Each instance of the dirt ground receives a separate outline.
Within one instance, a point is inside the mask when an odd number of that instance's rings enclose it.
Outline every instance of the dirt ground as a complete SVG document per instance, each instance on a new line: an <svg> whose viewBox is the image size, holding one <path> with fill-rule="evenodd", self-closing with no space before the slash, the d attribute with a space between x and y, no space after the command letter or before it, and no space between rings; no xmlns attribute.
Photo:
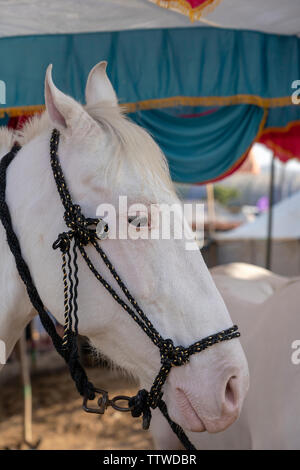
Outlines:
<svg viewBox="0 0 300 470"><path fill-rule="evenodd" d="M33 399L33 441L41 439L38 449L104 449L109 450L124 449L153 449L150 433L141 429L141 418L136 419L132 418L130 413L119 413L109 408L104 416L86 413L81 408L82 402L68 373L55 352L47 354L47 367L40 363L39 368L33 375L32 379ZM7 364L1 373L0 392L0 449L19 449L26 448L22 441L23 423L23 395L18 364ZM115 371L100 367L87 370L90 379L97 387L109 390L112 396L121 394L130 396L136 393L137 385Z"/></svg>

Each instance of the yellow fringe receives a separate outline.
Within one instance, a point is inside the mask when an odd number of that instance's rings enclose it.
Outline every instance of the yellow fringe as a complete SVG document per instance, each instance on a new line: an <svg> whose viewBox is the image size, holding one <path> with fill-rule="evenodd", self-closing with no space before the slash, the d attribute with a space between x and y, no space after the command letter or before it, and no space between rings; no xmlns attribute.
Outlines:
<svg viewBox="0 0 300 470"><path fill-rule="evenodd" d="M198 20L202 17L210 13L220 4L222 0L207 0L201 5L197 7L193 8L188 1L184 0L149 0L153 3L155 3L159 6L164 8L171 9L184 14L189 17L191 22L194 22L194 20Z"/></svg>
<svg viewBox="0 0 300 470"><path fill-rule="evenodd" d="M44 111L45 107L44 105L34 105L30 106L14 107L4 108L0 108L0 118L1 118L5 117L5 114L8 114L10 118L11 117L17 117L27 115L25 116L30 115L36 113Z"/></svg>
<svg viewBox="0 0 300 470"><path fill-rule="evenodd" d="M285 97L267 98L262 98L256 95L234 95L227 97L192 97L178 96L166 98L145 100L145 101L132 102L126 103L121 105L125 112L130 113L141 110L145 110L179 106L225 106L243 104L250 104L265 108L287 106L292 104L290 96ZM4 108L0 108L0 118L5 116L6 113L11 117L15 117L24 115L28 115L44 111L45 107L44 105L35 105L31 106L15 107Z"/></svg>
<svg viewBox="0 0 300 470"><path fill-rule="evenodd" d="M225 106L241 104L252 104L263 108L287 106L292 104L290 96L274 98L264 98L254 95L235 95L227 97L193 97L177 96L168 98L156 99L152 99L143 101L127 103L123 105L127 112L134 112L139 110L143 110L179 106Z"/></svg>

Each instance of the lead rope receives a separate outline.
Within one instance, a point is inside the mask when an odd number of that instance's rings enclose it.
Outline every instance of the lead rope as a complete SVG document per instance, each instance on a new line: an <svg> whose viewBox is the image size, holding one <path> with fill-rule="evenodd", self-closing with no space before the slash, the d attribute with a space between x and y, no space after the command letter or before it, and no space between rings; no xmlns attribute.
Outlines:
<svg viewBox="0 0 300 470"><path fill-rule="evenodd" d="M94 386L89 382L85 372L79 361L77 345L75 335L70 336L69 349L65 349L62 345L62 339L57 333L55 326L47 312L33 282L29 268L22 255L20 244L18 239L13 229L10 213L5 198L7 177L6 176L8 167L21 147L15 144L10 152L3 157L0 162L0 218L6 232L7 240L10 250L14 256L18 272L25 285L28 295L33 306L37 310L43 326L51 338L54 346L57 351L64 359L68 365L73 379L80 394L87 396L92 400L95 398Z"/></svg>
<svg viewBox="0 0 300 470"><path fill-rule="evenodd" d="M148 430L151 419L151 410L158 407L167 420L176 435L187 450L196 450L180 426L173 422L169 416L166 405L162 398L163 394L162 389L170 371L173 366L180 366L188 362L191 355L202 351L219 342L233 339L241 336L236 325L228 329L207 337L193 344L187 348L180 346L175 347L172 340L162 338L133 297L99 244L96 229L91 227L99 224L99 219L84 218L79 205L73 204L62 170L57 153L59 142L59 132L54 128L50 141L50 158L53 174L60 197L65 210L64 219L69 230L60 234L53 245L53 249L60 249L62 258L62 267L64 290L64 314L65 322L63 340L59 336L52 321L46 311L34 285L27 265L22 256L19 242L13 230L9 211L5 200L6 178L6 170L20 148L17 144L0 162L0 217L6 231L9 246L15 257L18 271L26 286L31 302L38 312L43 325L50 336L56 349L68 364L70 372L80 394L84 396L84 409L89 412L103 414L108 405L120 411L130 411L133 417L143 416L143 428ZM77 302L78 294L78 250L93 274L118 303L143 330L154 344L159 348L161 359L161 367L149 392L141 389L134 397L119 397L109 400L107 392L95 388L88 380L86 374L79 361L77 344L78 328L78 306ZM92 244L129 302L129 305L124 301L96 269L86 252L85 248L88 244ZM102 394L97 403L99 408L89 408L87 404L88 400L94 400L96 393ZM128 399L128 408L117 407L117 400Z"/></svg>

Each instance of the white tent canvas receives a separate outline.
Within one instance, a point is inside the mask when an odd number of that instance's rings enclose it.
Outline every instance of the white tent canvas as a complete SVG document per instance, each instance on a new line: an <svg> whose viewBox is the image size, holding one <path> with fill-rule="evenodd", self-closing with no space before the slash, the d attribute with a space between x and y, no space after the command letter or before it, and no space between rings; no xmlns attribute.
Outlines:
<svg viewBox="0 0 300 470"><path fill-rule="evenodd" d="M231 0L223 0L213 12L193 23L186 16L168 9L162 8L146 0L86 0L82 1L74 0L0 0L0 37L41 34L51 34L99 31L108 31L132 29L146 29L151 28L209 26L227 28L252 30L270 33L291 35L300 33L300 0L294 0Z"/></svg>
<svg viewBox="0 0 300 470"><path fill-rule="evenodd" d="M273 206L273 215L272 238L277 240L300 239L300 191L290 197L285 199ZM267 237L268 215L267 211L259 216L252 222L243 225L226 233L217 235L217 240L238 240L249 239L251 240L266 239Z"/></svg>

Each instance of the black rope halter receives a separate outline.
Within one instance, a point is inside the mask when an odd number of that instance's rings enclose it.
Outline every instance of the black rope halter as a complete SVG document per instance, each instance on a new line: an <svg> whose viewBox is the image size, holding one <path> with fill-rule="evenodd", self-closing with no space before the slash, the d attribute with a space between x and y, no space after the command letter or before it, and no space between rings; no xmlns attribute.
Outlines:
<svg viewBox="0 0 300 470"><path fill-rule="evenodd" d="M60 135L57 129L53 129L50 143L50 160L54 178L65 211L64 216L65 223L69 230L60 234L53 245L53 249L60 249L62 258L62 268L64 288L64 318L65 322L63 339L58 335L52 322L35 287L28 267L22 256L21 248L17 237L14 232L8 207L5 200L6 184L6 172L9 165L21 147L16 144L8 154L3 157L0 163L0 217L6 231L8 244L15 258L18 271L25 284L31 301L34 307L38 312L43 325L50 336L56 349L65 360L69 367L71 375L80 394L84 397L83 404L84 410L92 413L103 414L109 405L119 411L130 411L133 417L143 417L143 428L148 430L151 419L151 409L159 408L186 449L191 450L196 450L180 426L173 422L169 416L165 402L162 400L164 384L172 367L184 365L188 362L191 355L200 352L217 343L239 337L238 326L234 326L196 342L189 347L175 346L171 339L164 339L159 333L133 297L99 244L99 239L104 238L97 232L97 224L101 224L102 231L107 232L108 228L102 219L85 218L78 204L73 204L64 176L57 153ZM80 253L90 270L102 285L143 330L154 344L160 350L161 366L149 392L144 389L138 391L137 395L131 397L117 396L110 400L107 391L95 388L89 381L85 372L79 361L77 342L78 330L78 253ZM98 272L84 248L89 244L93 245L129 302L123 300L104 277ZM97 407L88 407L88 401L95 399L98 394ZM118 401L127 401L129 406L123 407L118 405Z"/></svg>

